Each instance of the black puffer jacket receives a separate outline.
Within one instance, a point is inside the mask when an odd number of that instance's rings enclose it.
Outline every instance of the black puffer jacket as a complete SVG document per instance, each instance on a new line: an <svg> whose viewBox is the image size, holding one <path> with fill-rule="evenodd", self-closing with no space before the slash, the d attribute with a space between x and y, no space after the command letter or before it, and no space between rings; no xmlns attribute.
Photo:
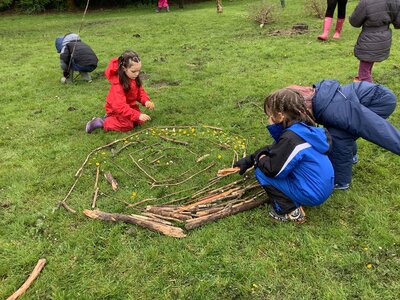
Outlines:
<svg viewBox="0 0 400 300"><path fill-rule="evenodd" d="M349 20L351 25L355 27L362 27L362 31L359 36L354 49L354 55L360 60L368 62L379 62L388 58L390 51L392 40L392 33L389 25L392 23L395 29L400 29L400 0L360 0Z"/></svg>
<svg viewBox="0 0 400 300"><path fill-rule="evenodd" d="M97 56L91 48L86 44L79 40L77 41L73 41L68 43L63 50L59 58L64 61L66 65L70 65L69 64L71 57L72 52L73 54L73 62L81 66L97 66L98 60Z"/></svg>

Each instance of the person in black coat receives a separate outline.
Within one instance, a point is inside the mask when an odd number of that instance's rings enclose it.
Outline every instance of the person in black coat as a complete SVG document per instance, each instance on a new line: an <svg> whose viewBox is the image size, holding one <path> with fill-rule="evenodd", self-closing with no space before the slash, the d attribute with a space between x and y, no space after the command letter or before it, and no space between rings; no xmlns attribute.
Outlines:
<svg viewBox="0 0 400 300"><path fill-rule="evenodd" d="M98 59L95 53L88 45L81 41L80 36L72 32L67 34L56 38L56 42L55 43L57 51L60 55L60 65L63 72L63 76L61 79L61 83L71 83L73 80L73 71L78 71L83 79L89 82L91 81L91 77L89 73L96 69L98 63Z"/></svg>
<svg viewBox="0 0 400 300"><path fill-rule="evenodd" d="M392 40L392 31L389 24L393 24L395 29L400 29L400 0L360 0L349 20L351 25L355 27L363 27L356 44L354 48L354 54L360 61L359 65L358 76L354 79L357 81L364 81L373 82L372 75L372 68L375 62L380 62L388 58L390 51Z"/></svg>

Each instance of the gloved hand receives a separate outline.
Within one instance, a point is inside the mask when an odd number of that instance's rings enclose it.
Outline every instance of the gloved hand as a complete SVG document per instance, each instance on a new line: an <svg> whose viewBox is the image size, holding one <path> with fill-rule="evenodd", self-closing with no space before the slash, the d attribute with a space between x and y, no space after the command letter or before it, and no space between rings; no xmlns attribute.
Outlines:
<svg viewBox="0 0 400 300"><path fill-rule="evenodd" d="M254 160L255 165L257 165L259 160L262 155L268 156L270 151L270 146L268 145L264 147L259 149L253 154Z"/></svg>
<svg viewBox="0 0 400 300"><path fill-rule="evenodd" d="M250 168L254 165L251 156L247 156L237 161L233 164L233 167L239 167L240 169L239 174L242 175L246 172L246 170Z"/></svg>

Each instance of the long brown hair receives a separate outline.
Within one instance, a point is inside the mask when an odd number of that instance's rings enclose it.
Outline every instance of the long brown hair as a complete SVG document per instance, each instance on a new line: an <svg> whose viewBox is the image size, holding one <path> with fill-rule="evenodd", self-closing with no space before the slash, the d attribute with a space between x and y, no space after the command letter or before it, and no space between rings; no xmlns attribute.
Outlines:
<svg viewBox="0 0 400 300"><path fill-rule="evenodd" d="M269 113L275 115L281 113L286 117L283 125L286 127L288 126L290 122L298 121L313 126L317 125L310 111L306 107L305 103L304 98L300 93L293 89L287 88L283 88L272 93L265 98L264 105L264 111L267 115Z"/></svg>
<svg viewBox="0 0 400 300"><path fill-rule="evenodd" d="M141 61L137 53L131 50L125 50L118 58L118 71L119 81L122 86L123 84L123 88L126 94L130 89L130 83L131 79L125 74L124 67L126 70L130 66L132 62L138 63L142 62ZM138 87L142 86L142 82L139 75L135 80Z"/></svg>

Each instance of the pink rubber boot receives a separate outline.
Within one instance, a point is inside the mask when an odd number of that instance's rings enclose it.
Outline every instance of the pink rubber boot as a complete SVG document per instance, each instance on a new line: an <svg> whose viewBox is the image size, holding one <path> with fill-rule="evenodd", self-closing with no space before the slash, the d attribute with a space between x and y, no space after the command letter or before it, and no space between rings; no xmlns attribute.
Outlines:
<svg viewBox="0 0 400 300"><path fill-rule="evenodd" d="M326 41L328 38L329 31L332 23L332 18L330 17L325 17L323 27L323 33L319 36L318 37L319 40Z"/></svg>
<svg viewBox="0 0 400 300"><path fill-rule="evenodd" d="M340 38L340 34L344 23L345 19L337 19L335 32L333 36L333 39L338 39Z"/></svg>

